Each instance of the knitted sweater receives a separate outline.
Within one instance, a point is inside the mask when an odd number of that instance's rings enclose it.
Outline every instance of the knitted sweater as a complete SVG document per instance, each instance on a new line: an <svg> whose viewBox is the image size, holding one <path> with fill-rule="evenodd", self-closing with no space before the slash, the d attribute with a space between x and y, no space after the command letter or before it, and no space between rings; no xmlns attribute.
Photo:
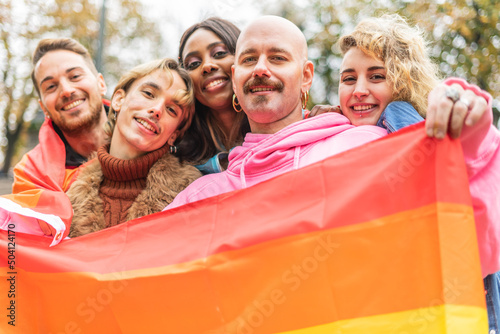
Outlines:
<svg viewBox="0 0 500 334"><path fill-rule="evenodd" d="M109 149L109 145L105 145L98 150L97 156L102 168L103 178L99 191L99 195L103 202L103 210L106 227L110 227L122 223L126 221L128 211L135 199L146 186L146 179L150 169L157 160L167 152L168 146L166 145L161 148L134 159L128 160L123 160L112 156L108 153Z"/></svg>

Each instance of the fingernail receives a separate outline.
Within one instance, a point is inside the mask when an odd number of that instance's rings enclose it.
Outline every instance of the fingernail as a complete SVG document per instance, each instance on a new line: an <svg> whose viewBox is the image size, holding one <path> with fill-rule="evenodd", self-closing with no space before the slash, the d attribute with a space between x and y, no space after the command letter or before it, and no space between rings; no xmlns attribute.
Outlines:
<svg viewBox="0 0 500 334"><path fill-rule="evenodd" d="M445 138L444 137L444 132L441 130L437 130L436 133L436 138L441 139Z"/></svg>

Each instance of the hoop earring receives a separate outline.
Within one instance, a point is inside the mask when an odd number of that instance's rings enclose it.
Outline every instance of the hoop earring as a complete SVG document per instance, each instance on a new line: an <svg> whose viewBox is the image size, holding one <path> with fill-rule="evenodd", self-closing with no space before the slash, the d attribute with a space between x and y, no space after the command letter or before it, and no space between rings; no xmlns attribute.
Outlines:
<svg viewBox="0 0 500 334"><path fill-rule="evenodd" d="M307 105L309 98L309 92L307 91L301 93L301 100L302 108L304 111L307 107Z"/></svg>
<svg viewBox="0 0 500 334"><path fill-rule="evenodd" d="M240 112L243 111L243 110L235 94L233 94L232 103L233 107L236 112Z"/></svg>
<svg viewBox="0 0 500 334"><path fill-rule="evenodd" d="M177 147L175 145L171 145L169 149L170 149L170 153L172 154L176 154L177 152Z"/></svg>

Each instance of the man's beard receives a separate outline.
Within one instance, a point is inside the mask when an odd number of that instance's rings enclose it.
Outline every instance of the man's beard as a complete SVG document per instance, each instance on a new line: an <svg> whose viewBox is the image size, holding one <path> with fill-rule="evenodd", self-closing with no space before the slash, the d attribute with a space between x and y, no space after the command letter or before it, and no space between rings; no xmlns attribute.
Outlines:
<svg viewBox="0 0 500 334"><path fill-rule="evenodd" d="M102 103L95 106L91 106L91 112L86 117L68 121L67 117L61 117L60 124L56 124L62 131L65 135L73 136L72 137L80 135L91 130L100 123L100 119L102 110ZM82 111L78 111L79 113Z"/></svg>

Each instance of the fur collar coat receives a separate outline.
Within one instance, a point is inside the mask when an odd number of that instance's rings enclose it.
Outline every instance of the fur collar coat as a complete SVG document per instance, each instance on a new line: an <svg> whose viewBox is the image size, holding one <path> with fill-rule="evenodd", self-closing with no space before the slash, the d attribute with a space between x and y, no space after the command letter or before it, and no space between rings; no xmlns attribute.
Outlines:
<svg viewBox="0 0 500 334"><path fill-rule="evenodd" d="M127 221L163 210L175 197L181 191L202 174L193 166L179 163L178 158L167 153L162 156L151 168L147 177L146 186L137 197L127 213ZM103 178L103 173L99 159L94 159L82 168L78 177L68 190L67 194L70 199L74 212L69 236L74 237L97 231L106 228L106 223L104 218L103 203L99 195L99 188Z"/></svg>

